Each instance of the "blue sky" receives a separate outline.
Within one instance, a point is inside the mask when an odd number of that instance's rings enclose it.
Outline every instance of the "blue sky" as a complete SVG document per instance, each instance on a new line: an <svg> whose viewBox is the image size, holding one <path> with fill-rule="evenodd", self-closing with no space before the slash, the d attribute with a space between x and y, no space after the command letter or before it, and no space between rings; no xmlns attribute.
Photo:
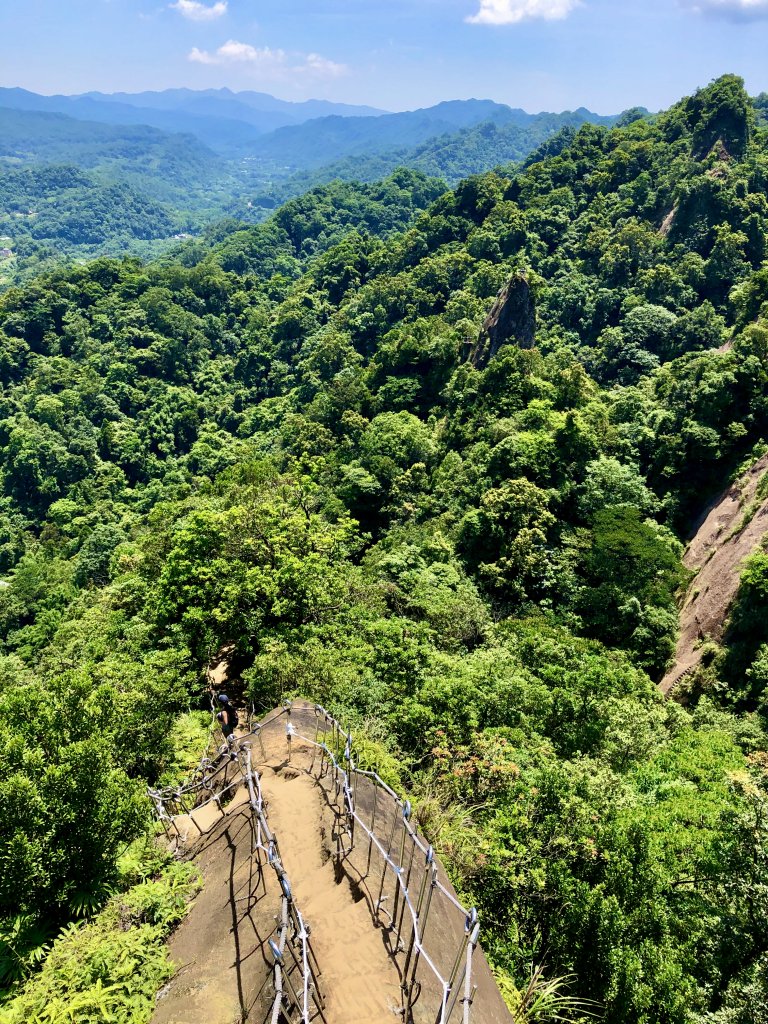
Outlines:
<svg viewBox="0 0 768 1024"><path fill-rule="evenodd" d="M559 110L584 105L605 114L636 104L659 109L725 71L742 74L751 92L768 91L768 0L215 0L0 0L0 84L48 93L155 89L178 86L263 90L290 99L315 97L371 104L393 110L428 105L445 98L487 97L531 110Z"/></svg>

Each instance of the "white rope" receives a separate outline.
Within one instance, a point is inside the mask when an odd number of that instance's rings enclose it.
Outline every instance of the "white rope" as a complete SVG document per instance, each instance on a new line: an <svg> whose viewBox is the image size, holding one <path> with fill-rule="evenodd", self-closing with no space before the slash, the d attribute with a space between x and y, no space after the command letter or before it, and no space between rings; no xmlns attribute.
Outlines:
<svg viewBox="0 0 768 1024"><path fill-rule="evenodd" d="M337 797L342 795L342 805L350 823L350 838L355 825L362 829L371 846L375 846L385 865L394 875L412 924L411 952L416 954L411 981L416 977L416 963L420 959L428 966L442 992L436 1024L447 1024L462 988L463 1024L468 1024L474 989L472 985L472 955L478 940L479 926L475 909L467 910L434 873L428 883L464 916L464 938L449 977L445 978L426 948L420 928L419 914L404 876L404 867L396 862L379 838L359 814L355 805L353 779L359 776L370 780L392 798L399 813L404 831L415 849L423 853L427 865L431 863L433 850L423 843L410 822L410 804L401 800L396 793L376 772L359 768L353 763L351 735L319 704L298 710L312 710L339 742L344 741L344 757L349 767L345 768L326 742L317 742L299 732L291 720L291 702L253 726L241 740L237 763L241 776L191 810L197 810L215 802L219 804L224 793L244 781L247 785L249 801L256 823L256 841L253 849L263 852L276 874L282 890L282 911L278 945L269 940L275 956L274 972L275 998L272 1010L272 1024L277 1024L283 1003L287 997L285 984L297 1000L283 957L289 937L289 914L293 920L294 930L290 942L298 944L295 963L301 967L302 984L299 1010L302 1024L310 1024L312 1001L323 1017L310 960L309 935L303 918L293 898L291 885L280 858L278 844L266 818L259 774L252 766L249 736L261 740L263 731L284 716L288 716L285 733L289 746L294 738L322 751L328 758L327 773L332 765L335 773ZM210 787L218 775L232 763L229 751L224 747L213 761L206 756L182 786L148 791L160 820L174 825L179 815L168 815L166 805ZM219 758L222 762L211 772ZM463 960L464 971L458 975ZM379 900L375 909L380 912ZM390 843L396 826L396 817Z"/></svg>

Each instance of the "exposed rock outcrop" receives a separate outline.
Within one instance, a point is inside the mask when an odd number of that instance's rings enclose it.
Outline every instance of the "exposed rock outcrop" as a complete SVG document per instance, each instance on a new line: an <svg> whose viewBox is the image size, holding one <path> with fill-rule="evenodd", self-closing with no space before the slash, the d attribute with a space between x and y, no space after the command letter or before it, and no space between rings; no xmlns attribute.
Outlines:
<svg viewBox="0 0 768 1024"><path fill-rule="evenodd" d="M689 544L683 559L685 567L697 573L687 591L680 615L680 632L674 664L659 683L662 693L671 693L679 683L700 665L706 640L721 641L728 614L738 592L744 560L757 550L768 531L768 500L760 497L758 490L761 481L768 470L768 455L763 455L742 477L729 487L709 509L702 523Z"/></svg>
<svg viewBox="0 0 768 1024"><path fill-rule="evenodd" d="M477 369L483 369L504 344L514 342L521 348L530 349L535 345L535 302L526 274L516 273L500 291L475 343L470 351L469 360Z"/></svg>

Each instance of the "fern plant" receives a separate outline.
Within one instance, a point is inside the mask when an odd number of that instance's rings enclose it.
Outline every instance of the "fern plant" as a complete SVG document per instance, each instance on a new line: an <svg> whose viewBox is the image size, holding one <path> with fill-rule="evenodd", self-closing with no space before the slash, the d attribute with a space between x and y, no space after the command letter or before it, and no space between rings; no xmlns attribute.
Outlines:
<svg viewBox="0 0 768 1024"><path fill-rule="evenodd" d="M503 976L498 979L501 991L516 1024L554 1024L558 1022L574 1023L584 1019L598 1016L599 1004L592 1000L570 995L568 989L573 980L573 975L545 977L543 963L532 967L529 979L524 989L518 989L509 977Z"/></svg>
<svg viewBox="0 0 768 1024"><path fill-rule="evenodd" d="M27 977L44 959L50 947L50 933L41 922L28 915L18 915L8 921L2 923L0 930L0 989L11 987Z"/></svg>
<svg viewBox="0 0 768 1024"><path fill-rule="evenodd" d="M71 923L63 929L50 947L38 946L36 955L44 960L41 971L27 980L16 996L0 1008L0 1024L146 1024L152 1015L156 991L170 978L174 970L163 941L175 924L184 916L190 898L199 888L199 877L194 866L174 862L167 866L157 879L139 884L124 894L112 897L102 911L91 920Z"/></svg>

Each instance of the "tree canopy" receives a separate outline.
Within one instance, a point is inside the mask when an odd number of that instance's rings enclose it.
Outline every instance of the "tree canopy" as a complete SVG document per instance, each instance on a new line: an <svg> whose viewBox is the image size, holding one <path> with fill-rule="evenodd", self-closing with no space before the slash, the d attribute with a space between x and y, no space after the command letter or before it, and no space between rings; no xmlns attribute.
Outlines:
<svg viewBox="0 0 768 1024"><path fill-rule="evenodd" d="M533 963L598 1005L608 1024L746 1024L764 1019L768 948L765 902L768 651L765 555L750 561L711 685L685 707L663 700L655 687L674 650L683 540L710 499L768 443L768 199L768 131L739 80L728 75L653 118L628 116L616 127L585 124L518 168L469 177L450 190L411 170L370 185L330 184L289 203L261 226L223 225L159 262L102 258L42 275L0 297L0 690L0 942L24 921L59 927L120 884L119 849L148 827L141 789L174 764L172 722L200 702L206 662L226 643L242 662L248 697L262 710L295 693L323 702L384 747L463 897L479 907L489 958L509 989L524 989ZM523 272L536 310L535 345L523 349L509 336L482 368L467 359L501 288Z"/></svg>

